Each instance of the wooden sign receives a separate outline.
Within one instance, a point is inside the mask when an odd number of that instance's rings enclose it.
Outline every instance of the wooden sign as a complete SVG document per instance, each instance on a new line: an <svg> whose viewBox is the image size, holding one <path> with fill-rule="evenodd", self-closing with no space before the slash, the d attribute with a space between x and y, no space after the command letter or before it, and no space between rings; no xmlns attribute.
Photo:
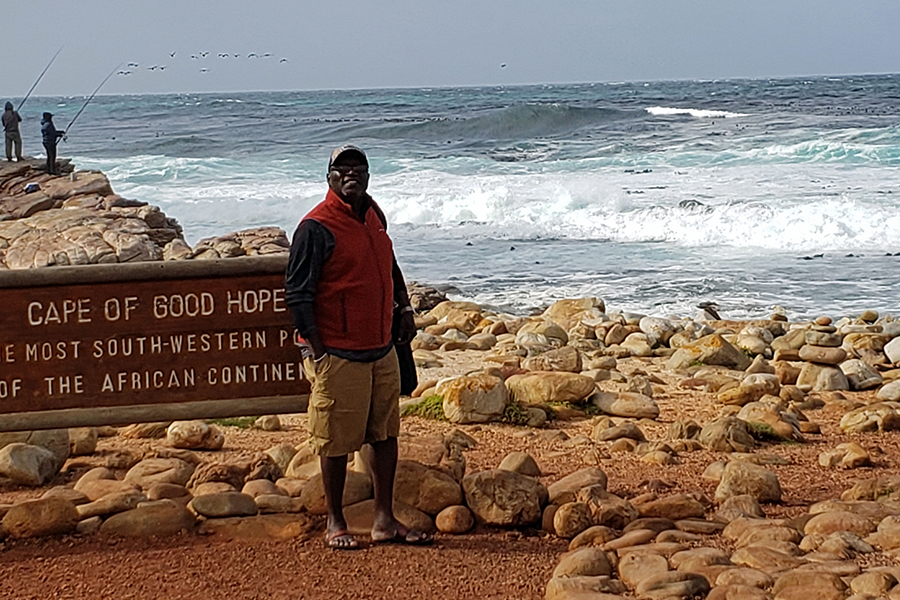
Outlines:
<svg viewBox="0 0 900 600"><path fill-rule="evenodd" d="M35 423L55 423L44 427L106 424L175 418L196 418L304 411L309 386L305 379L291 315L284 298L284 273L287 257L283 256L67 267L0 272L0 430L35 428ZM54 417L77 417L64 426ZM17 420L31 427L10 424Z"/></svg>

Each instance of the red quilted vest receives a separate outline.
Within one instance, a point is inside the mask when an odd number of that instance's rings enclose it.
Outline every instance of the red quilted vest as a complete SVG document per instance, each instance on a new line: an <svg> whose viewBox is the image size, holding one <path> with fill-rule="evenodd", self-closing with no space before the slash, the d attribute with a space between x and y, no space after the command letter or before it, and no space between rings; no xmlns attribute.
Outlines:
<svg viewBox="0 0 900 600"><path fill-rule="evenodd" d="M330 189L324 199L303 218L315 220L327 228L335 238L335 247L329 259L325 262L314 302L315 322L324 346L346 350L368 350L386 347L390 344L393 312L392 243L372 203L365 215L365 223L358 220L351 207Z"/></svg>

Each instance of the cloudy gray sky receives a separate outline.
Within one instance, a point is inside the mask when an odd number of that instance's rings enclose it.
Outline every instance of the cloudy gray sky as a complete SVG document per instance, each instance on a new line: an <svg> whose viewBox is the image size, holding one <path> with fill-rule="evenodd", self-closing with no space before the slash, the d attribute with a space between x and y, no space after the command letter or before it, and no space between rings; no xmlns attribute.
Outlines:
<svg viewBox="0 0 900 600"><path fill-rule="evenodd" d="M64 49L37 89L37 95L88 95L114 67L131 74L112 76L102 94L443 86L694 79L900 72L900 3L895 0L766 0L736 2L728 0L443 0L347 0L334 2L302 0L10 0L2 12L2 94L21 98L59 47Z"/></svg>

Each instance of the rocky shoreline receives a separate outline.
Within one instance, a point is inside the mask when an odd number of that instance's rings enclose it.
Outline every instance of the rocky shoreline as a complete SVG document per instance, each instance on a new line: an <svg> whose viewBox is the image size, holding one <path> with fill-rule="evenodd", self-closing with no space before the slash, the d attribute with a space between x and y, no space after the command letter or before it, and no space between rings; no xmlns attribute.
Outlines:
<svg viewBox="0 0 900 600"><path fill-rule="evenodd" d="M61 176L51 176L44 172L42 160L28 159L21 162L0 162L0 269L19 269L56 266L119 263L146 261L224 258L286 252L290 245L284 232L276 227L250 229L200 241L192 248L185 242L181 226L158 208L141 201L127 199L115 194L106 176L99 171L76 171L68 160L59 160Z"/></svg>
<svg viewBox="0 0 900 600"><path fill-rule="evenodd" d="M562 299L532 316L501 314L473 303L448 300L431 288L410 287L419 332L413 345L421 386L403 401L404 414L396 492L398 516L409 525L438 532L438 546L455 536L497 531L499 545L511 534L569 543L542 591L547 600L611 599L616 597L737 599L900 598L900 476L900 322L872 311L792 323L781 313L746 322L726 321L704 311L694 317L662 318L616 311L597 298ZM303 415L280 415L242 424L187 422L0 434L0 549L10 549L34 537L66 535L131 539L202 531L213 539L254 541L301 540L319 535L324 502L318 462L306 446ZM49 179L24 163L0 167L0 264L8 268L148 260L214 258L287 251L285 234L272 228L233 233L188 247L176 222L151 206L117 197L102 174L81 172ZM372 523L372 483L360 459L349 474L344 501L352 531L365 536ZM38 182L42 190L24 195L25 184Z"/></svg>

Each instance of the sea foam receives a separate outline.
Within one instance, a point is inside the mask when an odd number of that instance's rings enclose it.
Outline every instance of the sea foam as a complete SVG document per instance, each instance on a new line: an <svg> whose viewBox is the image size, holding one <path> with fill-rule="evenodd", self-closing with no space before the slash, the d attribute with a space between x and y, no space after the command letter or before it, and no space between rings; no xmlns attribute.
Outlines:
<svg viewBox="0 0 900 600"><path fill-rule="evenodd" d="M647 112L653 115L658 116L687 115L697 118L726 118L745 117L749 114L718 110L682 108L655 106L646 108Z"/></svg>

